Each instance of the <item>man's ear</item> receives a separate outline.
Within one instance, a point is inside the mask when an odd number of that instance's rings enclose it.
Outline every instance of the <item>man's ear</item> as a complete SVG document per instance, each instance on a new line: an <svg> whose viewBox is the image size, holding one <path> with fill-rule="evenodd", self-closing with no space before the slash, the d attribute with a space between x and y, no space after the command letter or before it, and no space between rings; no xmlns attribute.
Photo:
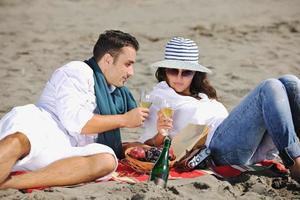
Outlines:
<svg viewBox="0 0 300 200"><path fill-rule="evenodd" d="M112 54L106 53L103 57L105 63L109 65L113 63L113 57L110 55Z"/></svg>

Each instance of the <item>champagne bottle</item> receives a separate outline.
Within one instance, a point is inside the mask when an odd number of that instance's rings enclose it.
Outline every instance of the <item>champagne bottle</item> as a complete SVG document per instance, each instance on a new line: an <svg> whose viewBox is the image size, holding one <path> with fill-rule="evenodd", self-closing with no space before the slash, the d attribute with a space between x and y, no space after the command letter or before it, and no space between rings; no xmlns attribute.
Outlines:
<svg viewBox="0 0 300 200"><path fill-rule="evenodd" d="M171 141L169 137L166 137L164 141L164 146L162 151L159 157L153 167L150 174L150 178L149 180L154 182L155 184L163 187L164 188L166 187L169 174L169 150L171 143Z"/></svg>

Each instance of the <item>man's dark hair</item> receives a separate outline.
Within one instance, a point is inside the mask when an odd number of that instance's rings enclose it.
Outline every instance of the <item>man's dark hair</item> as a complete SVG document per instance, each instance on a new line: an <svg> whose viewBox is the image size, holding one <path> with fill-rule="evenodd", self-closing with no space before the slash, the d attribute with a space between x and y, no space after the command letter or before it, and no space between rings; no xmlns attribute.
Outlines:
<svg viewBox="0 0 300 200"><path fill-rule="evenodd" d="M191 96L198 98L198 93L203 93L207 95L210 99L214 99L218 100L217 94L215 89L210 83L207 77L207 74L205 73L196 71L196 72L193 78L190 88ZM155 74L155 76L158 81L158 82L165 81L167 82L167 79L166 75L165 68L158 68Z"/></svg>
<svg viewBox="0 0 300 200"><path fill-rule="evenodd" d="M93 51L94 58L98 61L107 53L111 54L113 57L117 58L121 50L121 48L128 46L133 47L137 52L139 48L139 44L135 37L127 33L117 30L107 30L99 36L98 40L95 45Z"/></svg>

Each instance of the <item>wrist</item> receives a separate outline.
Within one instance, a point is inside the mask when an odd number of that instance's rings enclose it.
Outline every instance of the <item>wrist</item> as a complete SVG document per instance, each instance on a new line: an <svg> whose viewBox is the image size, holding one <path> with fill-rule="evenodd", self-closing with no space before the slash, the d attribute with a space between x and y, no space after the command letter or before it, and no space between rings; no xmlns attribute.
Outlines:
<svg viewBox="0 0 300 200"><path fill-rule="evenodd" d="M121 114L123 115L115 115L117 116L117 120L119 123L119 127L122 128L126 128L127 126L127 119L126 114Z"/></svg>
<svg viewBox="0 0 300 200"><path fill-rule="evenodd" d="M157 133L165 137L169 135L167 130L166 129L162 129Z"/></svg>

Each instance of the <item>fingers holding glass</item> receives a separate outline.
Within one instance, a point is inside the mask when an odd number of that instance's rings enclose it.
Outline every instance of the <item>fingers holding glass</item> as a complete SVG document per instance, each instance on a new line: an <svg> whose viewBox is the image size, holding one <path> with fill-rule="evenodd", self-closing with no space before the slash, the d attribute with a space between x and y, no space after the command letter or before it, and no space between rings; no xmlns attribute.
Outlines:
<svg viewBox="0 0 300 200"><path fill-rule="evenodd" d="M170 131L173 127L172 122L172 120L165 120L162 122L158 123L158 127L157 130L158 128L158 133L164 136L167 136L169 133L169 129Z"/></svg>

